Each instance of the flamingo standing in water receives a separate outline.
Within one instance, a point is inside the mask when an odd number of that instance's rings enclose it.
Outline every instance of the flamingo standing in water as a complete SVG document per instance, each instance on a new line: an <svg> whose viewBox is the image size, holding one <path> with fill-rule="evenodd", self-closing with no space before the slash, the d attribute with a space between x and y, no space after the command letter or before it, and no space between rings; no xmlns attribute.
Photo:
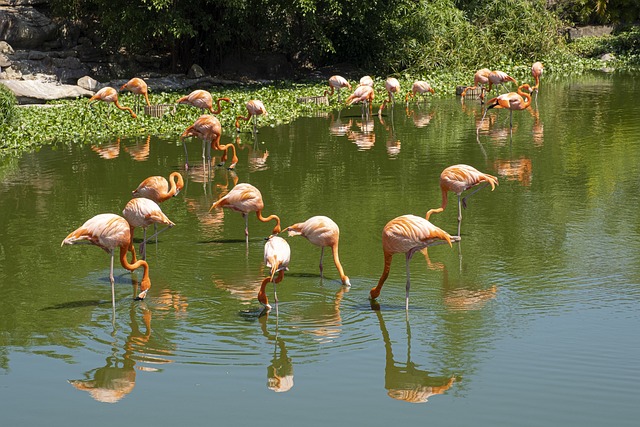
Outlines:
<svg viewBox="0 0 640 427"><path fill-rule="evenodd" d="M72 232L63 240L61 245L88 244L96 245L111 255L110 279L112 292L112 299L113 309L115 313L115 297L113 268L114 264L114 252L116 248L120 248L120 261L122 266L126 269L132 271L143 266L144 271L141 283L141 291L137 298L144 299L151 285L149 277L149 267L145 260L139 260L129 263L126 258L127 251L129 250L132 240L132 236L129 223L123 218L114 214L99 214L88 220L79 228Z"/></svg>
<svg viewBox="0 0 640 427"><path fill-rule="evenodd" d="M362 85L357 87L352 94L348 97L346 101L346 105L351 105L354 103L362 103L362 114L365 115L365 110L368 115L370 111L374 97L375 97L374 89L370 86L366 85Z"/></svg>
<svg viewBox="0 0 640 427"><path fill-rule="evenodd" d="M143 240L140 246L140 253L142 258L146 260L146 242L168 228L172 227L175 225L162 211L158 204L152 200L142 197L129 200L122 213L124 217L130 225L131 243L131 250L135 258L135 252L133 249L133 241L134 231L136 227L143 227ZM160 223L168 226L156 233L147 240L146 233L146 228L152 224L156 227Z"/></svg>
<svg viewBox="0 0 640 427"><path fill-rule="evenodd" d="M451 236L425 219L414 215L403 215L388 222L385 226L382 233L382 241L384 256L384 269L376 287L372 288L370 292L371 299L376 299L380 295L381 289L389 274L393 255L397 253L405 253L406 261L406 282L405 307L408 311L409 301L410 279L410 261L414 253L428 247L443 243L447 243L451 246L451 242L460 241L459 237Z"/></svg>
<svg viewBox="0 0 640 427"><path fill-rule="evenodd" d="M537 102L538 86L539 88L540 78L543 73L543 64L540 62L535 62L532 66L531 70L531 74L534 79L535 83L535 84L532 88L533 92L534 90L536 94L536 100Z"/></svg>
<svg viewBox="0 0 640 427"><path fill-rule="evenodd" d="M246 107L248 111L248 115L245 117L238 115L235 122L236 131L239 132L240 128L239 120L248 121L253 116L253 125L254 123L253 134L257 133L257 116L262 115L269 115L263 103L259 100L251 100L247 102Z"/></svg>
<svg viewBox="0 0 640 427"><path fill-rule="evenodd" d="M321 247L320 263L319 265L321 277L323 272L323 260L324 250L327 246L331 247L335 265L340 275L343 285L351 286L349 279L345 274L339 259L338 249L339 241L339 228L335 222L326 216L314 216L301 223L297 223L285 228L282 232L288 232L288 236L295 236L300 235L304 237L313 244Z"/></svg>
<svg viewBox="0 0 640 427"><path fill-rule="evenodd" d="M232 144L220 145L222 130L220 122L215 116L206 114L200 116L197 120L182 133L181 138L192 136L202 139L203 153L203 164L205 161L205 147L206 142L210 142L210 149L218 150L225 152L222 156L220 165L224 165L227 157L227 148L230 148L232 153L232 163L228 169L233 169L238 161L236 154L235 146ZM188 169L188 163L186 145L185 146L185 155L186 159L185 168ZM210 162L210 151L208 156L208 162Z"/></svg>
<svg viewBox="0 0 640 427"><path fill-rule="evenodd" d="M139 104L139 99L142 95L145 99L147 107L151 105L149 100L148 93L148 87L145 81L140 78L134 77L126 83L121 86L120 91L128 90L134 94L135 98L135 104L136 110L138 110Z"/></svg>
<svg viewBox="0 0 640 427"><path fill-rule="evenodd" d="M492 88L492 85L500 85L504 87L504 83L508 81L513 82L517 87L517 83L515 79L504 72L500 71L491 71L488 76L489 83L488 92L491 92Z"/></svg>
<svg viewBox="0 0 640 427"><path fill-rule="evenodd" d="M353 89L350 83L343 77L338 75L335 75L331 77L330 76L329 81L330 91L325 89L324 96L329 96L333 95L335 89L337 91L338 99L338 103L340 103L340 90L343 88L348 88L350 92Z"/></svg>
<svg viewBox="0 0 640 427"><path fill-rule="evenodd" d="M118 95L117 91L113 88L108 86L101 89L94 95L90 98L88 103L89 107L92 107L92 103L99 101L102 101L108 103L113 103L118 109L129 112L133 118L138 118L134 112L131 108L123 106L118 102Z"/></svg>
<svg viewBox="0 0 640 427"><path fill-rule="evenodd" d="M408 106L410 96L413 99L417 93L424 95L429 92L434 95L435 90L431 87L429 83L425 81L415 81L412 86L412 89L405 95L405 100ZM417 97L416 100L417 102Z"/></svg>
<svg viewBox="0 0 640 427"><path fill-rule="evenodd" d="M245 237L248 244L248 213L255 212L258 219L262 222L268 222L272 220L276 220L276 225L271 234L278 234L281 230L279 217L273 214L265 218L261 215L264 208L264 203L260 191L252 185L247 183L239 183L232 190L219 200L213 203L209 211L215 208L228 208L241 213L245 220Z"/></svg>
<svg viewBox="0 0 640 427"><path fill-rule="evenodd" d="M266 285L270 282L274 282L274 299L277 307L278 301L276 291L276 284L282 281L284 275L284 271L288 270L288 266L290 261L290 248L286 240L278 236L272 235L267 240L264 250L264 263L270 270L270 275L263 280L258 295L259 302L263 304L268 311L271 307L268 303L268 299L265 291ZM274 279L276 272L279 275Z"/></svg>
<svg viewBox="0 0 640 427"><path fill-rule="evenodd" d="M201 109L203 115L206 110L213 114L219 114L221 111L221 102L223 101L228 103L232 103L231 99L224 97L216 99L217 108L215 111L213 107L213 99L211 93L205 90L195 90L188 95L180 98L177 101L178 104L190 105L197 108Z"/></svg>
<svg viewBox="0 0 640 427"><path fill-rule="evenodd" d="M379 113L381 112L387 103L391 103L393 107L395 104L395 94L400 92L400 86L399 82L396 78L390 77L385 80L385 88L388 94L388 99L383 101L379 109Z"/></svg>
<svg viewBox="0 0 640 427"><path fill-rule="evenodd" d="M460 236L460 232L462 216L462 207L466 207L466 199L487 185L491 185L492 191L498 183L498 179L494 176L487 174L481 172L471 166L463 164L446 167L440 175L440 185L442 196L442 203L440 208L430 209L425 216L428 221L432 213L440 213L446 208L448 200L448 191L456 193L458 197L458 237ZM475 190L461 199L461 193L481 183L484 183Z"/></svg>
<svg viewBox="0 0 640 427"><path fill-rule="evenodd" d="M181 191L184 186L184 181L182 175L178 172L172 172L169 177L170 184L163 176L152 176L147 178L134 190L132 192L132 197L143 197L152 200L156 203L161 203L177 195Z"/></svg>
<svg viewBox="0 0 640 427"><path fill-rule="evenodd" d="M531 98L530 93L532 90L528 84L524 84L517 88L517 92L511 92L503 94L488 101L488 106L486 111L485 109L485 115L488 110L494 108L499 108L509 109L510 113L510 128L513 128L512 115L514 110L523 110L529 107L531 103ZM526 89L525 93L522 89Z"/></svg>
<svg viewBox="0 0 640 427"><path fill-rule="evenodd" d="M486 68L484 68L477 71L474 75L474 82L473 86L469 86L465 88L461 94L461 97L463 100L468 90L475 90L479 85L481 89L480 97L481 103L484 103L484 93L486 89L485 86L489 84L489 80L488 77L491 72L492 71Z"/></svg>

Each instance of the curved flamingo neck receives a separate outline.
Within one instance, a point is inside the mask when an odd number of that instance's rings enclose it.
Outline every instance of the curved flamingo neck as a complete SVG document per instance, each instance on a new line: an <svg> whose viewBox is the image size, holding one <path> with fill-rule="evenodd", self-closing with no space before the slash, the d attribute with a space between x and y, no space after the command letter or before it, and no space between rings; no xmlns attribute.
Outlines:
<svg viewBox="0 0 640 427"><path fill-rule="evenodd" d="M256 211L256 215L258 219L262 222L268 222L275 219L276 221L276 225L274 228L272 233L275 234L280 233L281 229L281 226L280 219L277 215L273 214L267 217L266 218L262 216L262 212L260 211Z"/></svg>
<svg viewBox="0 0 640 427"><path fill-rule="evenodd" d="M518 86L517 92L520 96L524 98L524 103L522 109L525 109L530 106L532 99L531 95L528 93L521 90L525 86L523 85L519 87Z"/></svg>
<svg viewBox="0 0 640 427"><path fill-rule="evenodd" d="M131 115L134 118L138 117L136 115L130 107L126 107L119 104L118 100L116 99L114 102L115 106L119 109L124 111L128 111Z"/></svg>
<svg viewBox="0 0 640 427"><path fill-rule="evenodd" d="M426 215L426 220L429 220L431 214L436 213L440 213L444 211L447 205L448 201L448 192L445 188L441 188L442 196L442 201L441 206L440 208L432 209L429 210Z"/></svg>
<svg viewBox="0 0 640 427"><path fill-rule="evenodd" d="M170 174L169 180L170 182L169 197L172 197L176 195L184 186L184 182L181 174L177 172L174 172Z"/></svg>
<svg viewBox="0 0 640 427"><path fill-rule="evenodd" d="M142 282L149 281L149 275L148 273L149 267L147 262L143 260L138 260L133 263L129 263L126 257L128 250L128 245L124 245L120 247L120 261L122 266L127 270L132 271L142 267L144 269Z"/></svg>
<svg viewBox="0 0 640 427"><path fill-rule="evenodd" d="M210 110L212 114L218 114L220 113L222 108L221 105L221 101L224 101L229 103L231 102L229 98L218 98L216 103L217 105L217 110L213 111L213 109Z"/></svg>

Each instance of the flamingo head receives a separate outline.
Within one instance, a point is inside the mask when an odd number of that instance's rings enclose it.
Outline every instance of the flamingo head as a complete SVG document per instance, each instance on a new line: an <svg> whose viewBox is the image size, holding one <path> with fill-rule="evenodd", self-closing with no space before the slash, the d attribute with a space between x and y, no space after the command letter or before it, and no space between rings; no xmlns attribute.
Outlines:
<svg viewBox="0 0 640 427"><path fill-rule="evenodd" d="M141 284L141 291L138 295L136 299L137 300L142 300L146 298L147 293L151 286L150 279L146 277L142 279Z"/></svg>

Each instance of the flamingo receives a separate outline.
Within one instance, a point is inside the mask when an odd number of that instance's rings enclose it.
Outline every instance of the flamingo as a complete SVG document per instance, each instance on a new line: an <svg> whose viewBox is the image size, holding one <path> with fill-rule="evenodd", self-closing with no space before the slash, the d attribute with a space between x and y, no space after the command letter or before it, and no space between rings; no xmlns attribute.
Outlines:
<svg viewBox="0 0 640 427"><path fill-rule="evenodd" d="M374 83L373 79L370 76L366 75L367 76L363 76L359 81L359 86L369 86L373 88L374 84Z"/></svg>
<svg viewBox="0 0 640 427"><path fill-rule="evenodd" d="M488 77L491 72L491 70L484 68L477 71L474 75L474 82L473 86L469 86L465 88L461 94L461 97L463 100L468 90L475 90L479 85L481 88L481 92L479 97L482 103L484 103L484 97L485 85L489 84L489 80Z"/></svg>
<svg viewBox="0 0 640 427"><path fill-rule="evenodd" d="M149 100L148 93L148 87L145 81L140 78L134 77L126 83L121 86L120 91L127 90L131 92L136 95L135 102L136 110L138 110L139 102L139 97L144 96L147 106L151 105Z"/></svg>
<svg viewBox="0 0 640 427"><path fill-rule="evenodd" d="M374 89L370 86L366 85L362 85L357 87L352 94L348 97L346 101L346 105L351 105L354 103L362 103L363 115L365 110L367 107L371 108L371 104L375 96Z"/></svg>
<svg viewBox="0 0 640 427"><path fill-rule="evenodd" d="M268 311L272 307L268 303L268 299L265 291L266 285L270 282L274 282L274 299L277 307L278 301L275 286L277 283L281 282L284 276L284 271L288 270L288 266L290 261L290 248L286 240L278 236L272 235L267 240L264 250L264 263L270 270L270 275L263 279L258 295L259 302L263 304ZM279 275L274 279L276 272Z"/></svg>
<svg viewBox="0 0 640 427"><path fill-rule="evenodd" d="M220 121L214 116L205 114L200 116L193 124L185 129L181 136L181 138L192 136L202 139L203 153L203 164L205 160L205 143L210 141L210 148L216 150L223 151L224 153L221 158L221 165L224 165L227 157L227 148L230 148L232 152L232 165L227 169L233 169L238 161L236 154L235 146L232 144L220 145L220 140L222 132ZM186 159L185 168L188 169L188 159ZM187 157L187 151L185 145L185 157Z"/></svg>
<svg viewBox="0 0 640 427"><path fill-rule="evenodd" d="M491 185L492 191L498 183L498 179L494 176L487 174L481 172L471 166L463 164L457 164L444 169L440 176L440 185L442 196L442 203L440 208L430 209L425 216L428 221L431 214L443 212L447 205L449 191L456 193L458 197L458 238L460 235L460 231L462 216L461 206L466 208L466 199L487 185ZM475 190L461 199L461 193L481 183L485 183Z"/></svg>
<svg viewBox="0 0 640 427"><path fill-rule="evenodd" d="M412 89L406 94L405 99L406 103L409 104L409 97L413 98L418 93L423 95L429 92L434 95L435 90L431 87L429 83L425 81L415 81L412 86Z"/></svg>
<svg viewBox="0 0 640 427"><path fill-rule="evenodd" d="M114 214L99 214L88 220L79 228L72 232L63 240L61 245L88 244L96 245L111 255L110 279L112 294L112 306L115 313L115 297L113 268L114 264L114 252L116 248L120 248L120 261L122 266L126 269L132 271L143 266L144 271L141 283L141 291L136 299L144 299L151 285L149 277L149 268L147 262L143 260L139 260L129 263L126 258L127 252L131 246L132 236L129 223L123 218Z"/></svg>
<svg viewBox="0 0 640 427"><path fill-rule="evenodd" d="M228 208L241 213L245 220L245 235L248 244L248 213L255 212L258 219L262 222L268 222L272 220L276 220L276 225L271 234L278 234L281 230L279 217L273 214L265 218L261 215L264 208L264 203L260 191L252 185L247 183L239 183L232 190L223 197L212 204L209 212L215 208Z"/></svg>
<svg viewBox="0 0 640 427"><path fill-rule="evenodd" d="M388 99L384 101L381 105L379 109L379 113L381 112L387 103L391 103L393 107L395 104L395 94L400 92L400 86L399 82L396 78L390 77L385 80L385 88L388 94Z"/></svg>
<svg viewBox="0 0 640 427"><path fill-rule="evenodd" d="M338 249L339 241L339 228L333 220L325 216L314 216L301 223L297 223L285 228L282 232L288 232L288 236L295 236L300 235L304 237L312 244L321 247L320 263L319 265L321 277L323 272L323 260L324 250L327 246L331 247L335 265L340 275L343 285L351 286L349 279L345 274L339 259Z"/></svg>
<svg viewBox="0 0 640 427"><path fill-rule="evenodd" d="M331 77L330 76L329 81L330 91L325 89L324 96L329 96L333 95L335 89L337 91L338 99L338 103L340 103L340 90L343 88L348 88L350 92L353 89L350 83L343 77L338 75L335 75Z"/></svg>
<svg viewBox="0 0 640 427"><path fill-rule="evenodd" d="M410 261L415 252L431 246L447 243L452 247L452 243L461 240L456 236L451 236L425 219L414 215L404 215L393 219L386 224L382 233L382 241L384 256L384 269L376 287L372 288L370 292L371 299L374 300L380 295L381 289L389 274L392 258L395 253L405 253L406 261L406 280L405 307L408 311L409 301L410 279Z"/></svg>
<svg viewBox="0 0 640 427"><path fill-rule="evenodd" d="M259 100L251 100L247 102L246 107L248 111L248 116L244 117L240 115L236 116L235 126L238 133L240 130L239 120L248 121L253 115L254 130L253 128L254 135L257 131L257 116L262 115L268 115L267 111L263 103Z"/></svg>
<svg viewBox="0 0 640 427"><path fill-rule="evenodd" d="M149 239L155 237L163 231L175 225L162 211L158 204L152 200L142 197L129 200L122 213L124 217L130 225L131 243L132 252L135 257L135 251L133 251L133 238L135 227L142 227L144 232L143 241L140 246L141 257L146 260L146 245L147 239L146 234L146 230L149 225L153 224L155 228L159 224L167 225L167 227L155 233Z"/></svg>
<svg viewBox="0 0 640 427"><path fill-rule="evenodd" d="M488 101L488 106L486 111L493 108L505 108L510 110L510 128L513 128L512 115L514 110L523 110L529 107L531 103L531 98L530 93L532 90L528 84L524 84L518 87L517 92L511 92L503 94ZM525 92L521 89L524 89L528 92Z"/></svg>
<svg viewBox="0 0 640 427"><path fill-rule="evenodd" d="M504 87L504 83L508 81L513 82L517 87L517 83L515 79L504 72L500 71L491 71L488 76L489 83L488 92L491 92L492 85L496 85L500 84Z"/></svg>
<svg viewBox="0 0 640 427"><path fill-rule="evenodd" d="M182 175L178 172L172 172L169 177L169 182L163 176L152 176L147 178L134 190L132 192L132 197L143 197L152 200L156 203L161 203L179 194L184 186L184 181Z"/></svg>
<svg viewBox="0 0 640 427"><path fill-rule="evenodd" d="M222 106L219 104L223 101L229 103L233 103L230 99L225 97L216 99L217 110L213 110L213 99L211 93L205 90L195 90L188 95L180 98L177 101L178 104L190 105L197 108L201 109L203 115L206 109L212 114L220 114Z"/></svg>
<svg viewBox="0 0 640 427"><path fill-rule="evenodd" d="M537 100L537 96L540 79L543 73L543 64L540 62L535 62L532 66L531 70L531 74L535 81L535 85L531 89L536 92L536 102Z"/></svg>
<svg viewBox="0 0 640 427"><path fill-rule="evenodd" d="M118 95L117 91L113 88L108 86L101 89L94 95L90 98L88 104L90 108L93 102L102 101L108 103L113 103L118 109L129 112L133 118L138 118L134 112L131 108L120 105L118 101Z"/></svg>

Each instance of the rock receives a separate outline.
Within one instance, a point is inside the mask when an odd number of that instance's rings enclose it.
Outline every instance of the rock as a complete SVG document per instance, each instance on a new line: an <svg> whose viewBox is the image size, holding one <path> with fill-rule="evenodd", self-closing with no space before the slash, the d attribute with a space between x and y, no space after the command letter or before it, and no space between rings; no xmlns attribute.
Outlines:
<svg viewBox="0 0 640 427"><path fill-rule="evenodd" d="M46 16L30 6L19 6L15 7L5 6L0 6L0 40L4 40L17 49L28 49L40 47L47 42L55 40L58 32L57 26Z"/></svg>
<svg viewBox="0 0 640 427"><path fill-rule="evenodd" d="M86 90L93 91L95 92L98 88L99 84L99 82L92 78L88 76L85 76L78 79L77 84L80 87Z"/></svg>
<svg viewBox="0 0 640 427"><path fill-rule="evenodd" d="M206 76L206 74L203 69L203 68L196 64L193 64L189 70L187 74L188 79L189 78L194 79L200 78Z"/></svg>
<svg viewBox="0 0 640 427"><path fill-rule="evenodd" d="M610 35L613 30L612 26L601 25L599 26L593 26L573 27L568 29L569 40L573 40L584 37L590 37L597 36Z"/></svg>
<svg viewBox="0 0 640 427"><path fill-rule="evenodd" d="M606 61L605 62L614 60L615 58L615 56L614 55L610 53L606 53L606 54L601 55L599 59L602 61Z"/></svg>
<svg viewBox="0 0 640 427"><path fill-rule="evenodd" d="M93 92L84 89L78 86L72 85L59 85L55 83L47 83L37 80L0 80L0 84L4 85L14 93L20 104L29 103L41 103L44 101L59 99L84 97L93 95Z"/></svg>
<svg viewBox="0 0 640 427"><path fill-rule="evenodd" d="M1 72L0 73L0 81L1 79L12 80L18 80L22 78L22 73L18 70L17 70L12 66L5 69Z"/></svg>
<svg viewBox="0 0 640 427"><path fill-rule="evenodd" d="M0 53L5 54L13 54L14 52L14 50L10 44L5 41L0 41Z"/></svg>
<svg viewBox="0 0 640 427"><path fill-rule="evenodd" d="M5 68L11 66L11 62L7 56L1 53L0 54L0 68Z"/></svg>

